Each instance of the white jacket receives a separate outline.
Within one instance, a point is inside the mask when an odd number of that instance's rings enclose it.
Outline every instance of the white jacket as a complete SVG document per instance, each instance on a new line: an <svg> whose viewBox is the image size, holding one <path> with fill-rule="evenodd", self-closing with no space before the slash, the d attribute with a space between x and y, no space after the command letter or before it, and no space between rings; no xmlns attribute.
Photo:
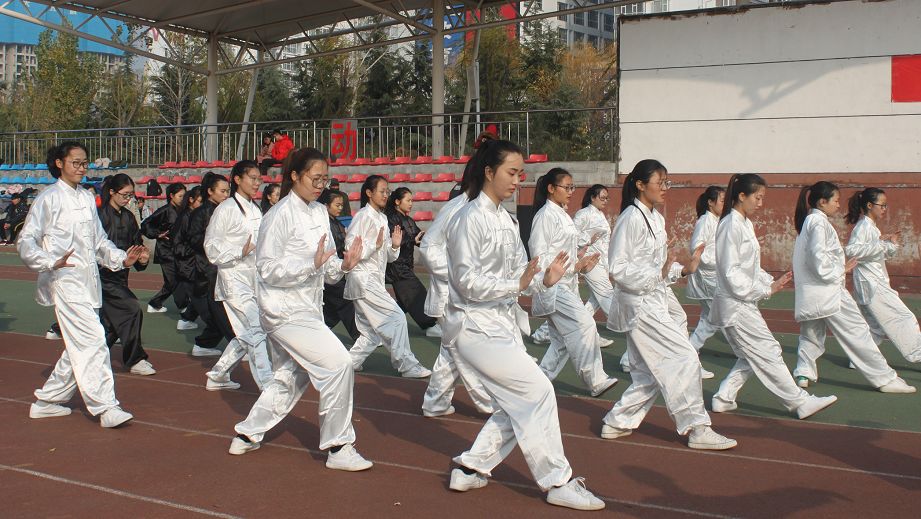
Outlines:
<svg viewBox="0 0 921 519"><path fill-rule="evenodd" d="M561 251L569 255L569 268L563 276L552 288L547 291L546 297L540 299L541 305L533 304L531 313L536 316L545 316L555 312L555 295L558 290L568 290L578 295L578 276L574 269L577 261L579 234L572 219L562 207L548 200L537 212L533 219L529 241L529 247L532 258L537 257L541 271L545 270Z"/></svg>
<svg viewBox="0 0 921 519"><path fill-rule="evenodd" d="M63 181L59 180L39 194L30 209L18 238L17 249L24 264L29 268L39 273L37 283L36 302L43 306L53 306L57 300L87 304L100 309L102 300L101 287L97 263L112 271L122 270L127 254L110 241L99 219L93 195L81 187L73 188ZM67 262L75 266L53 270L54 263L70 250L74 250Z"/></svg>
<svg viewBox="0 0 921 519"><path fill-rule="evenodd" d="M448 295L448 269L446 249L446 229L451 219L469 200L466 194L461 194L448 202L440 208L433 222L423 236L419 248L422 263L428 270L431 276L424 309L425 314L436 318L443 317Z"/></svg>
<svg viewBox="0 0 921 519"><path fill-rule="evenodd" d="M746 306L756 307L759 301L770 298L773 277L761 268L760 259L760 245L755 234L752 222L738 211L734 209L726 217L720 220L716 231L714 252L716 286L709 316L710 323L718 327L727 327L736 325L735 319L739 309Z"/></svg>
<svg viewBox="0 0 921 519"><path fill-rule="evenodd" d="M716 258L715 251L717 226L720 220L718 216L708 210L704 215L700 216L696 224L690 240L690 250L691 254L701 245L705 245L697 270L688 277L687 294L688 299L703 300L712 300L716 286Z"/></svg>
<svg viewBox="0 0 921 519"><path fill-rule="evenodd" d="M577 211L573 218L573 222L580 233L578 247L583 247L591 242L592 238L597 234L601 233L602 235L595 243L589 246L586 254L599 254L599 261L595 268L602 267L606 272L608 269L608 254L611 232L611 227L605 214L593 205L590 205Z"/></svg>
<svg viewBox="0 0 921 519"><path fill-rule="evenodd" d="M361 299L369 288L379 291L386 291L385 282L385 271L387 263L392 262L399 256L400 248L392 248L391 233L386 215L368 204L355 214L348 229L345 241L345 249L350 248L356 237L361 236L362 240L362 253L360 261L348 274L344 291L344 298L350 300ZM376 248L378 233L384 228L382 247Z"/></svg>
<svg viewBox="0 0 921 519"><path fill-rule="evenodd" d="M336 249L330 229L326 206L315 202L309 204L292 192L279 201L263 219L260 230L260 238L255 254L255 263L257 274L256 294L260 310L260 321L264 330L270 332L285 324L296 324L303 321L323 320L322 305L324 282L332 284L342 278L341 261L335 253L319 270L314 267L314 259L321 236L326 236L325 251Z"/></svg>
<svg viewBox="0 0 921 519"><path fill-rule="evenodd" d="M255 256L252 252L245 257L242 256L244 246L249 238L253 246L258 246L260 225L262 220L262 213L257 205L237 193L216 207L207 228L204 241L204 251L210 262L219 268L214 296L216 301L232 300L235 295L251 293L255 290Z"/></svg>
<svg viewBox="0 0 921 519"><path fill-rule="evenodd" d="M841 293L845 288L845 256L837 232L828 219L826 213L813 208L806 218L801 232L796 239L793 257L793 266L795 289L795 319L799 322L827 317L838 312L840 308Z"/></svg>
<svg viewBox="0 0 921 519"><path fill-rule="evenodd" d="M668 306L668 286L681 277L682 265L676 262L670 265L666 279L661 276L668 253L664 219L658 211L649 209L638 200L634 200L633 205L625 209L618 218L613 230L608 252L609 273L614 282L613 304L608 316L608 328L613 331L626 332L635 329L638 316L651 312L664 318L669 315Z"/></svg>
<svg viewBox="0 0 921 519"><path fill-rule="evenodd" d="M887 287L891 286L886 264L886 260L893 257L899 248L892 242L881 240L881 233L874 221L866 216L862 216L853 229L845 250L846 257L857 258L859 262L853 271L854 293L856 302L861 305L866 305L870 304L877 286L881 285Z"/></svg>

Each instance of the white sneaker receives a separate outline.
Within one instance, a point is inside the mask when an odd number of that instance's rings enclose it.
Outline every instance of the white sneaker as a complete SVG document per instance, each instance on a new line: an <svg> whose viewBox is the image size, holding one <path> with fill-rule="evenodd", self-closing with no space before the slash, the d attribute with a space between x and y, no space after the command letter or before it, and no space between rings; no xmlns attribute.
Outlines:
<svg viewBox="0 0 921 519"><path fill-rule="evenodd" d="M837 397L833 395L828 397L809 396L806 401L796 410L799 419L803 419L807 418L831 405L837 401Z"/></svg>
<svg viewBox="0 0 921 519"><path fill-rule="evenodd" d="M698 426L692 430L689 436L688 446L693 449L704 450L725 450L733 448L737 445L737 441L723 436L717 433L710 426Z"/></svg>
<svg viewBox="0 0 921 519"><path fill-rule="evenodd" d="M609 377L604 381L596 388L592 389L591 394L592 397L597 397L601 395L616 385L618 381L618 379L614 377Z"/></svg>
<svg viewBox="0 0 921 519"><path fill-rule="evenodd" d="M423 416L428 417L439 417L451 415L457 411L453 405L443 411L437 412L429 411L423 408Z"/></svg>
<svg viewBox="0 0 921 519"><path fill-rule="evenodd" d="M856 369L856 366L853 364L854 363L849 361L848 368L849 369Z"/></svg>
<svg viewBox="0 0 921 519"><path fill-rule="evenodd" d="M67 407L52 403L39 400L30 406L29 417L35 419L66 416L71 414L72 410Z"/></svg>
<svg viewBox="0 0 921 519"><path fill-rule="evenodd" d="M233 390L240 389L240 384L235 382L230 379L229 375L227 375L224 380L215 380L210 376L206 376L207 380L206 385L206 390L210 391Z"/></svg>
<svg viewBox="0 0 921 519"><path fill-rule="evenodd" d="M438 338L442 337L443 333L442 329L440 325L436 323L435 325L425 330L425 335L429 337L434 337Z"/></svg>
<svg viewBox="0 0 921 519"><path fill-rule="evenodd" d="M701 368L700 372L701 378L706 380L714 378L715 374L712 372L702 367Z"/></svg>
<svg viewBox="0 0 921 519"><path fill-rule="evenodd" d="M907 384L902 378L896 377L893 381L879 388L879 391L885 393L907 394L916 392L916 388Z"/></svg>
<svg viewBox="0 0 921 519"><path fill-rule="evenodd" d="M177 322L176 330L189 330L196 329L199 327L197 323L193 321L188 321L181 319Z"/></svg>
<svg viewBox="0 0 921 519"><path fill-rule="evenodd" d="M261 446L261 442L256 442L244 440L239 436L235 436L232 441L228 452L233 455L241 455L251 451L259 449Z"/></svg>
<svg viewBox="0 0 921 519"><path fill-rule="evenodd" d="M622 437L629 436L633 431L632 429L618 428L607 424L603 424L601 432L601 437L604 439L614 439Z"/></svg>
<svg viewBox="0 0 921 519"><path fill-rule="evenodd" d="M431 371L420 364L419 363L405 372L400 375L405 378L426 378L431 376Z"/></svg>
<svg viewBox="0 0 921 519"><path fill-rule="evenodd" d="M60 340L61 336L57 333L50 329L46 331L45 338L47 340Z"/></svg>
<svg viewBox="0 0 921 519"><path fill-rule="evenodd" d="M739 407L736 402L728 402L722 399L717 396L713 396L711 404L711 408L712 412L719 413L727 412L735 410Z"/></svg>
<svg viewBox="0 0 921 519"><path fill-rule="evenodd" d="M625 364L621 364L621 369L624 373L628 373L630 372L630 368L629 365Z"/></svg>
<svg viewBox="0 0 921 519"><path fill-rule="evenodd" d="M364 368L363 367L363 363L356 366L353 366L353 370L356 372L362 372Z"/></svg>
<svg viewBox="0 0 921 519"><path fill-rule="evenodd" d="M585 488L584 478L576 477L563 486L551 488L547 495L546 501L551 504L578 510L600 510L605 508L605 503Z"/></svg>
<svg viewBox="0 0 921 519"><path fill-rule="evenodd" d="M115 428L133 419L134 416L117 406L110 408L100 415L100 423L103 428Z"/></svg>
<svg viewBox="0 0 921 519"><path fill-rule="evenodd" d="M184 308L179 308L178 311L181 314L186 312L187 308L188 307L182 307Z"/></svg>
<svg viewBox="0 0 921 519"><path fill-rule="evenodd" d="M163 313L167 312L167 309L163 306L159 308L155 308L148 304L147 309L147 313Z"/></svg>
<svg viewBox="0 0 921 519"><path fill-rule="evenodd" d="M156 372L151 363L146 360L142 360L130 367L130 373L133 374L143 376L148 376L156 374Z"/></svg>
<svg viewBox="0 0 921 519"><path fill-rule="evenodd" d="M798 387L803 388L808 388L810 384L810 380L807 377L803 376L797 376L796 378L795 376L796 382Z"/></svg>
<svg viewBox="0 0 921 519"><path fill-rule="evenodd" d="M609 339L599 336L598 340L596 341L600 349L601 348L605 348L609 347L614 344L613 340Z"/></svg>
<svg viewBox="0 0 921 519"><path fill-rule="evenodd" d="M550 342L550 338L543 335L539 335L535 333L531 336L531 340L534 344L538 345L549 344Z"/></svg>
<svg viewBox="0 0 921 519"><path fill-rule="evenodd" d="M469 474L458 468L454 468L451 473L449 487L452 490L460 492L465 492L471 490L485 487L488 483L487 477L479 473Z"/></svg>
<svg viewBox="0 0 921 519"><path fill-rule="evenodd" d="M196 345L194 345L191 354L194 357L217 357L221 356L222 352L219 348L207 348Z"/></svg>
<svg viewBox="0 0 921 519"><path fill-rule="evenodd" d="M363 458L357 451L352 444L345 444L336 452L329 451L326 467L330 469L354 472L370 469L373 465L373 463Z"/></svg>

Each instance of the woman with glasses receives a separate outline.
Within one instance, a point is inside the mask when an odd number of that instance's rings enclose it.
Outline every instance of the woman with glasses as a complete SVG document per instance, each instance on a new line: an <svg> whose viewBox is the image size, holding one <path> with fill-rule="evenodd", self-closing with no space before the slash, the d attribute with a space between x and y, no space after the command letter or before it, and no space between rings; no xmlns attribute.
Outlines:
<svg viewBox="0 0 921 519"><path fill-rule="evenodd" d="M600 255L596 253L579 255L579 233L564 207L569 201L574 190L572 175L562 168L554 168L537 180L533 206L536 213L532 223L529 245L531 256L539 259L538 266L544 270L561 252L573 259L561 280L541 298L534 300L531 314L548 318L551 343L539 366L550 380L554 380L570 358L578 375L594 398L616 385L617 379L606 374L603 367L600 348L596 340L597 328L594 319L581 300L578 289L578 275L597 266Z"/></svg>
<svg viewBox="0 0 921 519"><path fill-rule="evenodd" d="M147 313L162 313L167 311L163 303L175 290L177 281L170 232L178 216L186 191L185 185L176 183L169 185L166 190L167 203L159 208L148 218L141 222L141 231L146 237L157 241L155 249L154 262L161 266L163 281L163 286L148 303Z"/></svg>
<svg viewBox="0 0 921 519"><path fill-rule="evenodd" d="M290 413L311 382L319 393L319 421L320 449L328 452L326 467L333 470L362 471L373 466L354 449L355 433L352 423L354 373L351 358L335 334L323 323L322 294L324 282L334 282L355 266L362 253L362 238L356 237L342 260L338 259L330 230L326 209L316 201L328 181L328 164L324 155L314 148L302 148L289 154L283 165L282 199L262 222L255 255L256 289L261 321L271 341L272 356L276 370L272 381L259 397L246 419L237 424L229 452L238 456L259 448L266 432L276 425Z"/></svg>
<svg viewBox="0 0 921 519"><path fill-rule="evenodd" d="M118 338L122 346L122 361L132 374L141 375L152 375L156 373L141 343L141 332L143 317L137 298L128 285L129 268L113 271L103 266L99 268L102 284L102 305L100 313L107 332L107 344L111 347ZM132 179L126 174L120 173L107 178L102 185L101 194L103 205L98 209L99 218L108 237L118 248L125 251L134 246L143 246L139 259L134 265L135 270L141 271L146 269L150 257L149 250L144 246L136 218L126 207L133 198L135 185Z"/></svg>
<svg viewBox="0 0 921 519"><path fill-rule="evenodd" d="M341 322L354 343L361 335L355 324L355 310L353 302L344 298L344 292L346 280L344 276L333 283L324 284L323 299L323 309L324 321L328 327L332 329ZM342 213L347 196L341 191L330 189L324 189L317 202L326 206L331 233L338 257L344 260L346 228L338 218Z"/></svg>
<svg viewBox="0 0 921 519"><path fill-rule="evenodd" d="M695 271L704 247L699 247L686 265L676 262L674 253L670 251L664 217L654 207L664 204L666 192L670 186L665 166L653 159L639 161L623 183L620 215L613 230L609 251L609 273L614 282L614 303L609 314L608 329L626 334L632 382L620 399L603 419L601 438L614 439L630 435L641 423L661 392L670 416L675 419L678 435L689 435L688 446L693 449L724 450L736 446L736 441L716 433L710 426L711 422L704 406L701 382L701 366L696 351L689 341L684 313L673 310L677 301L669 285Z"/></svg>
<svg viewBox="0 0 921 519"><path fill-rule="evenodd" d="M99 316L102 294L98 264L114 272L134 265L143 254L143 247L131 246L124 252L108 239L99 219L93 196L79 186L88 168L87 151L83 145L75 142L65 142L49 150L47 160L49 171L58 181L37 196L27 217L16 247L24 264L38 273L36 301L43 306L53 306L63 337L65 349L43 387L35 392L36 402L31 405L29 416L35 419L70 415L72 409L64 406L78 389L90 414L99 417L102 427L116 427L132 419L132 415L122 410L115 396L114 381L104 329Z"/></svg>
<svg viewBox="0 0 921 519"><path fill-rule="evenodd" d="M854 294L857 304L869 325L875 341L879 345L887 336L907 361L916 363L921 362L921 333L916 317L900 298L898 292L892 289L885 261L895 256L900 244L900 232L882 235L877 225L888 213L887 197L883 190L871 187L855 193L849 200L846 221L854 227L845 250L846 256L858 262L853 272Z"/></svg>
<svg viewBox="0 0 921 519"><path fill-rule="evenodd" d="M266 350L266 335L259 321L259 309L256 299L256 270L254 253L258 242L262 213L253 200L262 182L258 164L252 161L241 161L233 166L230 176L230 197L217 206L208 225L203 245L209 261L218 268L214 294L215 301L222 302L236 338L228 346L212 369L207 374L208 384L219 384L230 379L230 375L246 355L249 359L251 373L260 390L264 390L272 378L272 367Z"/></svg>
<svg viewBox="0 0 921 519"><path fill-rule="evenodd" d="M405 378L426 378L432 373L418 362L410 347L406 317L403 311L387 291L384 283L386 264L395 261L399 255L403 234L401 227L396 225L390 233L387 218L383 212L390 194L388 183L381 175L370 175L361 188L361 208L355 215L348 229L345 246L347 250L358 237L365 244L362 255L357 265L348 274L344 294L345 298L354 302L356 313L356 325L361 335L350 350L354 368L361 371L365 360L381 343L389 351L392 365Z"/></svg>

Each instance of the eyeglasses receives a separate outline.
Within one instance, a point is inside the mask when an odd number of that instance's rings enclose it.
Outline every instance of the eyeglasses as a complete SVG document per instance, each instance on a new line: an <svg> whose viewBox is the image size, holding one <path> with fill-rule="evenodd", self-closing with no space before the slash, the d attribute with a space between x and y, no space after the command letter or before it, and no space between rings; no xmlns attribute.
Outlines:
<svg viewBox="0 0 921 519"><path fill-rule="evenodd" d="M669 180L664 180L654 183L654 184L659 186L660 188L664 190L668 190L672 186L672 182Z"/></svg>
<svg viewBox="0 0 921 519"><path fill-rule="evenodd" d="M560 185L554 184L554 186L563 189L568 193L573 193L576 189L574 185Z"/></svg>
<svg viewBox="0 0 921 519"><path fill-rule="evenodd" d="M76 169L86 169L88 168L89 162L87 161L70 161L71 165Z"/></svg>
<svg viewBox="0 0 921 519"><path fill-rule="evenodd" d="M260 182L260 184L262 180L261 176L243 175L244 178L250 181L255 182Z"/></svg>
<svg viewBox="0 0 921 519"><path fill-rule="evenodd" d="M873 205L886 209L888 208L888 204L878 204L873 202L869 202Z"/></svg>
<svg viewBox="0 0 921 519"><path fill-rule="evenodd" d="M316 177L311 178L311 182L314 188L328 188L330 185L330 178L327 176L322 176Z"/></svg>
<svg viewBox="0 0 921 519"><path fill-rule="evenodd" d="M134 193L133 192L129 192L121 193L123 192L118 192L114 194L125 200L130 200L135 197Z"/></svg>
<svg viewBox="0 0 921 519"><path fill-rule="evenodd" d="M387 188L384 188L386 189L376 191L382 194L387 195L389 196L392 192L391 189Z"/></svg>

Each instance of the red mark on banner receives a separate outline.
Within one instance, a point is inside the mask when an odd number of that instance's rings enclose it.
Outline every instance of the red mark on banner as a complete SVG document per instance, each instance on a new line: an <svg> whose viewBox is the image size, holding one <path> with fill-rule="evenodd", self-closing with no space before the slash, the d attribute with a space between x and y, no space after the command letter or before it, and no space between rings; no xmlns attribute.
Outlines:
<svg viewBox="0 0 921 519"><path fill-rule="evenodd" d="M921 55L892 56L892 102L921 102Z"/></svg>
<svg viewBox="0 0 921 519"><path fill-rule="evenodd" d="M351 120L334 120L331 126L331 155L337 159L343 159L354 160L357 155L357 121Z"/></svg>

